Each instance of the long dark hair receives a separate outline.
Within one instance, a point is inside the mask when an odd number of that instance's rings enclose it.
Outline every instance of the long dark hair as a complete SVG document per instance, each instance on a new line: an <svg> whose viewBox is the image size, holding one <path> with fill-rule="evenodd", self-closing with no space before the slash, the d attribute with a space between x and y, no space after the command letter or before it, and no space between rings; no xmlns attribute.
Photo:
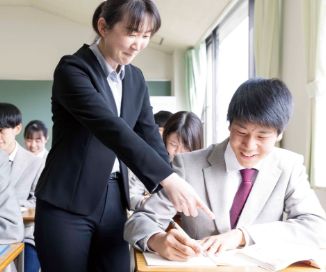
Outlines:
<svg viewBox="0 0 326 272"><path fill-rule="evenodd" d="M179 111L171 116L166 123L164 127L163 135L163 139L165 146L167 143L167 138L171 133L176 133L183 144L188 150L192 151L203 148L203 128L202 123L198 116L192 112L183 111Z"/></svg>

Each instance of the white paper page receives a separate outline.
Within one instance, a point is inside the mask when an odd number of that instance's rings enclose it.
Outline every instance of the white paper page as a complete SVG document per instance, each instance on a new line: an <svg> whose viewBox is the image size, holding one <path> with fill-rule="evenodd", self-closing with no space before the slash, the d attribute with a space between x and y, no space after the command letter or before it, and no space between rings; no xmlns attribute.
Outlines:
<svg viewBox="0 0 326 272"><path fill-rule="evenodd" d="M146 262L148 266L164 266L181 267L185 267L204 266L208 266L213 267L211 266L216 266L212 260L210 258L202 256L203 255L196 257L191 258L185 262L177 261L172 261L165 259L157 254L148 252L144 252L143 254L145 258Z"/></svg>
<svg viewBox="0 0 326 272"><path fill-rule="evenodd" d="M251 246L243 249L243 253L256 259L260 266L270 270L276 271L285 268L294 263L300 261L311 260L315 260L310 264L319 267L325 266L325 262L322 256L321 251L315 248L309 248L309 247L296 244L282 244L280 245L258 246Z"/></svg>
<svg viewBox="0 0 326 272"><path fill-rule="evenodd" d="M243 267L250 266L258 266L257 262L254 259L243 254L241 254L241 250L235 249L237 250L232 250L226 251L216 255L217 256L210 256L210 257L214 262L217 265L239 266Z"/></svg>

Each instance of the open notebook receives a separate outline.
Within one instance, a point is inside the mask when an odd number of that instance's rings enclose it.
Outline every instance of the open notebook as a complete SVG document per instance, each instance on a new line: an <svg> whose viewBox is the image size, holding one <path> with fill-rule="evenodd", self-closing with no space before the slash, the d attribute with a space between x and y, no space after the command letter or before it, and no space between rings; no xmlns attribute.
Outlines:
<svg viewBox="0 0 326 272"><path fill-rule="evenodd" d="M6 245L1 244L0 247L0 256L4 254L7 250L9 247L9 245L5 244Z"/></svg>
<svg viewBox="0 0 326 272"><path fill-rule="evenodd" d="M201 267L206 266L227 265L232 266L254 266L273 271L277 271L283 269L292 264L298 262L304 262L317 268L326 268L326 252L315 248L311 248L295 244L281 244L283 245L276 246L260 247L256 245L246 247L242 249L230 250L222 253L216 256L200 256L192 258L185 262L171 261L165 259L153 253L144 252L144 255L147 265L152 266L190 267L201 266Z"/></svg>

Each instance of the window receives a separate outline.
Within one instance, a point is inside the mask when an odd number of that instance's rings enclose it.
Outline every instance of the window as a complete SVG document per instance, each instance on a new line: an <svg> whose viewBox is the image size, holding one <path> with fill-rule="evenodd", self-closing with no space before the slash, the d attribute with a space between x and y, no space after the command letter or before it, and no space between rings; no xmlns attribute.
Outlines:
<svg viewBox="0 0 326 272"><path fill-rule="evenodd" d="M206 95L205 120L205 145L222 141L229 136L227 117L227 111L229 103L235 91L241 83L248 79L252 74L253 68L251 67L253 62L251 52L252 52L250 35L252 26L251 21L251 13L249 13L249 6L253 5L252 1L244 0L239 2L221 22L218 26L206 40L207 48L207 53L208 73Z"/></svg>

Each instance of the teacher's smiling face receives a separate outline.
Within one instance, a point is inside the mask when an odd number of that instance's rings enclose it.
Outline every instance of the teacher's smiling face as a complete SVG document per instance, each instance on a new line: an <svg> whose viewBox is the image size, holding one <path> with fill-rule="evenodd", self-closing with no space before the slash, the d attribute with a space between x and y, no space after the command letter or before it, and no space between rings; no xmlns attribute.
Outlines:
<svg viewBox="0 0 326 272"><path fill-rule="evenodd" d="M105 19L101 17L98 22L98 28L101 35L101 39L99 44L99 48L108 63L115 69L120 65L126 65L132 62L132 61L137 55L140 52L148 46L152 32L152 22L149 16L147 14L137 30L128 28L128 21L125 16L122 21L115 24L112 28L108 28L106 24Z"/></svg>

